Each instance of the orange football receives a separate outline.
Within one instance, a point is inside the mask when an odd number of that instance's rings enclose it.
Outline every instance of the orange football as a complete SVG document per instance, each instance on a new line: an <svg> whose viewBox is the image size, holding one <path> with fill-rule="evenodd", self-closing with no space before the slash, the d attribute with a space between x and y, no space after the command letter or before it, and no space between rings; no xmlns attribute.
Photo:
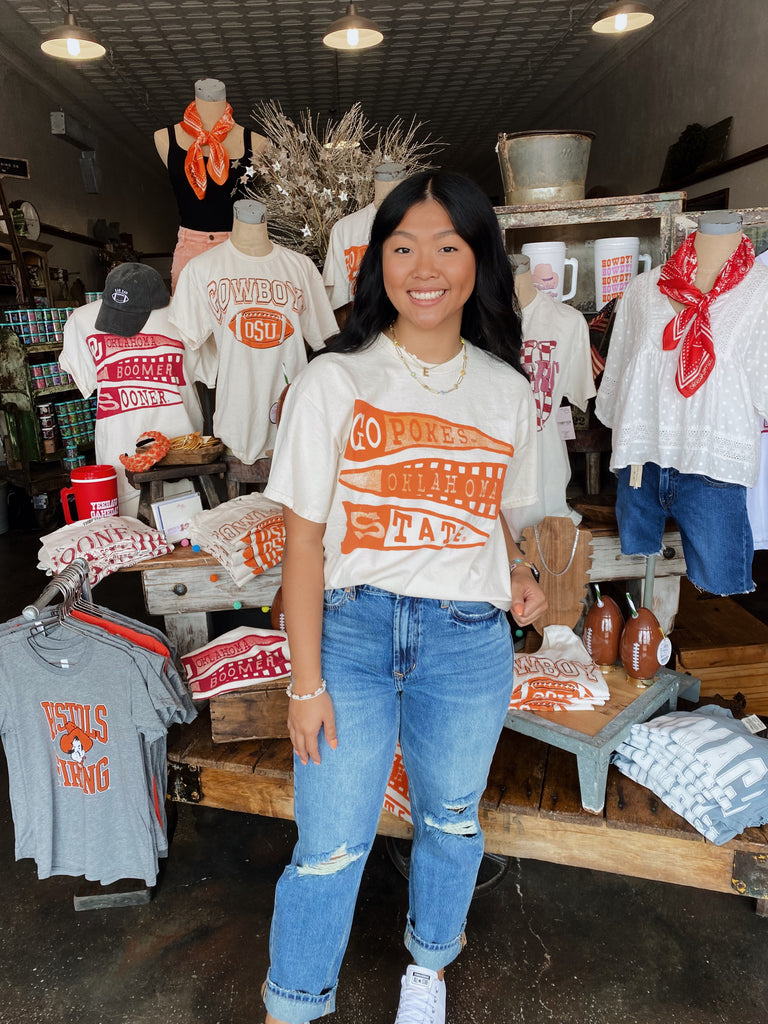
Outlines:
<svg viewBox="0 0 768 1024"><path fill-rule="evenodd" d="M585 617L582 635L583 644L592 659L600 668L614 665L618 657L620 639L624 622L623 616L616 602L611 598L598 596Z"/></svg>
<svg viewBox="0 0 768 1024"><path fill-rule="evenodd" d="M275 348L294 334L294 329L290 319L274 310L266 308L252 307L238 312L230 321L228 325L237 340L249 347L257 349Z"/></svg>
<svg viewBox="0 0 768 1024"><path fill-rule="evenodd" d="M619 647L619 655L623 666L629 678L638 682L650 682L661 664L667 662L665 657L662 662L665 638L657 618L648 608L640 607L635 615L629 617L622 632Z"/></svg>

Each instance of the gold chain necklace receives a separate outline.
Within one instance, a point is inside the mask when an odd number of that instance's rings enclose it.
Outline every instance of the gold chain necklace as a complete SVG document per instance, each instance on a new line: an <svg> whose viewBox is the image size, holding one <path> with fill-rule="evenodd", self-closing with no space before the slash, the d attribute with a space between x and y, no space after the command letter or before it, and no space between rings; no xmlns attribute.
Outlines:
<svg viewBox="0 0 768 1024"><path fill-rule="evenodd" d="M426 390L434 394L443 395L450 393L458 389L466 373L467 361L467 352L465 340L460 338L462 349L462 365L458 376L452 387L445 389L440 389L432 388L417 375L416 371L409 367L405 357L404 352L397 339L394 324L389 326L392 336L392 341L396 352L400 360L405 368L416 381ZM422 367L423 375L426 376L428 372L427 367ZM414 360L418 358L409 353Z"/></svg>

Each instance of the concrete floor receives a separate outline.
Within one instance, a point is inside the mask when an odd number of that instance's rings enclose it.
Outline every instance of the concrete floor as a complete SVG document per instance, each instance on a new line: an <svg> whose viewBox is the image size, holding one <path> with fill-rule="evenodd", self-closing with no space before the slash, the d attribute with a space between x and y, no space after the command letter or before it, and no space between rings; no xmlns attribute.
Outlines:
<svg viewBox="0 0 768 1024"><path fill-rule="evenodd" d="M292 849L293 823L181 804L169 856L152 901L144 906L75 912L72 898L83 881L63 876L39 881L32 861L15 862L4 757L0 787L0 1024L258 1024L264 1019L259 992L265 969L273 887ZM467 930L469 946L448 973L448 1022L454 1024L764 1024L768 1015L768 919L756 917L751 899L538 862L514 860L500 886L472 903ZM337 1024L390 1024L394 1020L400 975L407 961L401 942L406 910L406 886L379 839L369 861L338 994ZM4 620L38 595L45 577L34 569L38 534L19 527L0 537L0 611ZM105 579L94 593L99 602L137 615L141 605L138 576Z"/></svg>

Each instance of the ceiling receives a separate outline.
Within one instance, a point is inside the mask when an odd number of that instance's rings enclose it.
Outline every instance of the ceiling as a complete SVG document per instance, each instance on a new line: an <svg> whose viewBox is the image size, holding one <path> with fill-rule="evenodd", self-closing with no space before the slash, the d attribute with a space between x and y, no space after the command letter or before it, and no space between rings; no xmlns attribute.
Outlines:
<svg viewBox="0 0 768 1024"><path fill-rule="evenodd" d="M291 117L308 109L321 120L340 115L359 99L368 122L381 128L397 118L423 122L421 132L446 145L438 161L472 176L492 195L500 193L501 185L495 152L496 134L544 126L581 129L589 125L546 125L561 96L571 96L581 83L624 58L628 49L643 43L689 0L645 0L657 17L652 27L625 37L601 37L589 30L594 17L609 4L603 0L360 0L357 11L376 22L386 37L382 45L359 53L335 53L320 42L329 23L344 13L347 5L339 0L72 0L78 23L96 32L109 51L105 59L75 66L43 56L38 46L44 32L62 23L67 0L0 0L0 36L3 50L24 72L59 86L63 107L70 98L87 112L92 125L130 124L148 141L157 128L180 120L199 77L223 80L238 123L259 127L250 115L257 102L275 99Z"/></svg>

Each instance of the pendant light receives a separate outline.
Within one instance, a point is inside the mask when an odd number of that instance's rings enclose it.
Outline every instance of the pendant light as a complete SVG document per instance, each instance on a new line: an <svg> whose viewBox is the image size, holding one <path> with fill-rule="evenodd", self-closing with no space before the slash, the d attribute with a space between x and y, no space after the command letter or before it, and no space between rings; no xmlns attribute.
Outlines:
<svg viewBox="0 0 768 1024"><path fill-rule="evenodd" d="M383 34L374 22L359 15L355 3L348 3L346 15L331 24L323 38L323 42L326 46L339 50L360 50L375 46L383 41Z"/></svg>
<svg viewBox="0 0 768 1024"><path fill-rule="evenodd" d="M646 27L654 21L654 15L643 3L629 2L619 3L604 11L591 26L593 31L602 34L621 34L631 32Z"/></svg>
<svg viewBox="0 0 768 1024"><path fill-rule="evenodd" d="M106 49L99 41L95 34L79 26L76 21L75 15L71 12L68 0L65 24L51 30L45 34L41 48L46 55L73 61L85 61L103 57L106 53Z"/></svg>

